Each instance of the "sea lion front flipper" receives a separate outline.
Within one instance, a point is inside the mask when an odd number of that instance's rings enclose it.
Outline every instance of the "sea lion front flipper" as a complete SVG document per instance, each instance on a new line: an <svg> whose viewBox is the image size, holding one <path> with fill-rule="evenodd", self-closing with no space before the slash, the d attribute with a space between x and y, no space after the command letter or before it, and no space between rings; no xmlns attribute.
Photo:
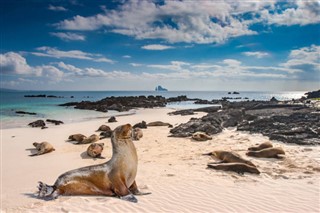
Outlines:
<svg viewBox="0 0 320 213"><path fill-rule="evenodd" d="M128 195L120 197L120 199L131 202L135 203L139 202L138 201L133 194L128 194Z"/></svg>

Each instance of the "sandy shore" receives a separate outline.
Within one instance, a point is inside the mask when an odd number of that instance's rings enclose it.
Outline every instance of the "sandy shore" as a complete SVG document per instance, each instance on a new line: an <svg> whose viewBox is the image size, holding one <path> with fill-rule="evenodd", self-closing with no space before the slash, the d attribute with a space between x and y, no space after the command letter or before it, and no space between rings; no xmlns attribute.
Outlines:
<svg viewBox="0 0 320 213"><path fill-rule="evenodd" d="M135 124L144 120L148 122L160 120L175 125L188 121L192 117L202 117L203 113L191 116L169 116L170 109L138 109L136 114L118 117L118 122L108 124L106 119L99 119L91 121L55 126L50 125L48 129L43 130L36 128L21 128L1 130L1 212L258 212L320 212L320 147L289 145L272 141L274 145L281 147L287 152L284 160L268 159L260 159L245 157L246 148L255 144L268 141L268 138L258 135L253 135L228 129L221 133L213 136L213 139L205 142L195 142L188 138L175 138L167 137L170 129L166 127L151 127L143 130L144 137L135 143L139 158L139 166L136 180L139 187L145 191L151 191L152 195L138 196L139 203L126 202L114 197L82 196L62 196L53 201L46 201L40 200L35 197L37 182L40 180L51 185L59 175L69 170L84 166L102 163L111 158L111 146L110 139L100 140L106 144L102 155L107 159L93 159L86 157L84 153L88 145L74 145L66 141L69 135L79 133L91 136L101 124L106 124L113 128L119 125L127 123ZM260 171L261 175L241 174L206 169L206 164L215 160L210 157L201 155L217 149L231 150L236 152L255 163ZM54 152L40 156L29 157L30 149L35 141L39 142L48 141L56 148Z"/></svg>

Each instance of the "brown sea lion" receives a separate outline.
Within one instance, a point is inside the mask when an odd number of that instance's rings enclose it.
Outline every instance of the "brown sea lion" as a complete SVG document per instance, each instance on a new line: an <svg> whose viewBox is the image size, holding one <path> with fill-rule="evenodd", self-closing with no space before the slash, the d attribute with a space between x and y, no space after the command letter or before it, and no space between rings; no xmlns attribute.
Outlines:
<svg viewBox="0 0 320 213"><path fill-rule="evenodd" d="M87 138L85 135L81 134L75 134L71 135L68 137L69 141L74 141L81 142L83 139Z"/></svg>
<svg viewBox="0 0 320 213"><path fill-rule="evenodd" d="M134 128L133 131L133 140L138 140L143 137L143 133L141 129L139 128Z"/></svg>
<svg viewBox="0 0 320 213"><path fill-rule="evenodd" d="M108 121L109 123L116 122L117 122L116 118L113 116L109 118Z"/></svg>
<svg viewBox="0 0 320 213"><path fill-rule="evenodd" d="M203 132L196 132L192 134L192 139L196 140L197 141L202 141L211 140L212 138L212 137Z"/></svg>
<svg viewBox="0 0 320 213"><path fill-rule="evenodd" d="M39 143L35 142L33 144L34 148L35 146L38 152L34 154L28 155L31 156L35 156L40 155L54 151L55 151L54 147L49 143L47 142L43 142Z"/></svg>
<svg viewBox="0 0 320 213"><path fill-rule="evenodd" d="M214 157L222 161L216 162L215 162L216 164L223 163L242 163L247 164L251 166L256 167L252 162L244 159L238 154L234 152L226 151L217 150L206 154L203 155L209 155Z"/></svg>
<svg viewBox="0 0 320 213"><path fill-rule="evenodd" d="M251 147L248 148L249 151L258 151L264 149L273 147L272 143L268 142L263 142L265 143L261 143L261 144L257 146Z"/></svg>
<svg viewBox="0 0 320 213"><path fill-rule="evenodd" d="M167 126L171 128L172 127L174 127L169 123L168 123L160 121L154 121L156 122L151 122L146 125L149 126Z"/></svg>
<svg viewBox="0 0 320 213"><path fill-rule="evenodd" d="M116 196L120 197L121 199L133 202L138 202L134 195L138 195L151 194L149 193L142 193L138 190L137 185L135 180L137 172L138 159L136 149L132 141L132 128L130 124L126 124L118 127L114 130L111 138L112 146L112 158L105 163L101 164L84 167L69 171L59 176L54 185L50 186L40 181L38 186L39 192L38 196L43 198L52 199L57 197L60 195L93 195Z"/></svg>
<svg viewBox="0 0 320 213"><path fill-rule="evenodd" d="M248 151L246 154L246 155L261 158L277 158L281 159L284 157L278 155L285 155L285 153L283 149L279 147L277 148L270 147L272 148L268 148L257 151Z"/></svg>
<svg viewBox="0 0 320 213"><path fill-rule="evenodd" d="M92 143L92 145L91 143L87 149L87 155L94 158L104 158L100 156L102 155L101 154L104 148L104 143Z"/></svg>
<svg viewBox="0 0 320 213"><path fill-rule="evenodd" d="M75 144L86 144L95 142L101 139L100 138L98 135L94 134L93 134L87 138L85 138L81 141Z"/></svg>
<svg viewBox="0 0 320 213"><path fill-rule="evenodd" d="M218 170L228 171L232 171L236 172L240 174L244 174L245 172L257 174L260 174L260 172L256 167L248 165L249 164L241 163L223 163L219 164L207 164L208 168L212 168Z"/></svg>
<svg viewBox="0 0 320 213"><path fill-rule="evenodd" d="M111 131L111 128L109 126L105 125L101 125L98 129L97 131Z"/></svg>
<svg viewBox="0 0 320 213"><path fill-rule="evenodd" d="M106 138L110 138L112 134L112 130L108 131L104 131L100 133L100 137L101 135L100 140Z"/></svg>

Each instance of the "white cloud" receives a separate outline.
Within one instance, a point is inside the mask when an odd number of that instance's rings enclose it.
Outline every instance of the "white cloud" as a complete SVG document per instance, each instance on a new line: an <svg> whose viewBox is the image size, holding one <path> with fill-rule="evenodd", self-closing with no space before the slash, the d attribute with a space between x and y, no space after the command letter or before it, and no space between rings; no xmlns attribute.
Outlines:
<svg viewBox="0 0 320 213"><path fill-rule="evenodd" d="M60 32L56 33L52 32L54 33L49 33L53 36L55 36L61 39L61 40L68 41L85 41L86 37L84 35L80 34L67 32L67 33Z"/></svg>
<svg viewBox="0 0 320 213"><path fill-rule="evenodd" d="M136 67L143 66L143 64L135 63L130 63L131 66Z"/></svg>
<svg viewBox="0 0 320 213"><path fill-rule="evenodd" d="M93 16L85 17L77 15L70 19L62 21L56 24L57 29L74 30L96 30L104 27L113 32L130 36L140 39L163 39L171 43L181 42L194 43L222 43L230 38L239 36L256 34L256 32L249 29L250 22L243 19L240 15L250 12L254 12L273 5L273 1L260 2L232 1L226 0L217 2L213 1L166 1L161 5L151 1L127 1L114 10L104 10L104 12Z"/></svg>
<svg viewBox="0 0 320 213"><path fill-rule="evenodd" d="M236 1L232 0L206 1L173 1L175 0L165 1L161 5L155 1L137 1L133 0L124 2L114 9L109 11L105 6L102 13L87 17L77 15L72 18L61 21L55 25L58 29L71 30L97 30L103 28L115 33L131 36L137 39L162 39L170 43L186 42L187 43L223 43L231 38L247 35L254 35L259 33L249 28L254 24L259 23L263 23L267 25L286 25L288 26L297 24L302 25L320 23L320 9L318 0L293 0L287 3L275 0L261 1Z"/></svg>
<svg viewBox="0 0 320 213"><path fill-rule="evenodd" d="M32 52L32 54L38 56L42 57L46 57L59 58L57 59L64 58L71 58L85 60L89 60L97 62L105 62L110 63L114 63L116 62L112 60L104 57L100 54L96 54L88 53L78 50L62 51L52 47L48 47L44 46L45 47L40 47L35 50L41 51L39 52Z"/></svg>
<svg viewBox="0 0 320 213"><path fill-rule="evenodd" d="M296 0L291 2L291 7L284 10L275 12L273 11L265 10L261 11L261 18L267 22L269 24L284 25L288 26L295 25L306 25L311 24L320 23L320 8L319 1L315 0L307 0L309 1L301 0Z"/></svg>
<svg viewBox="0 0 320 213"><path fill-rule="evenodd" d="M243 52L242 54L247 56L251 56L261 59L259 58L263 58L269 56L269 53L264 52L260 52L259 51L255 52Z"/></svg>
<svg viewBox="0 0 320 213"><path fill-rule="evenodd" d="M129 55L125 55L121 57L128 59L133 58Z"/></svg>
<svg viewBox="0 0 320 213"><path fill-rule="evenodd" d="M28 65L28 64L25 58L20 55L20 54L12 52L9 52L4 54L0 54L0 69L6 74L25 75L48 78L55 81L60 81L63 76L63 72L56 68L56 67L49 65L35 66L35 67Z"/></svg>
<svg viewBox="0 0 320 213"><path fill-rule="evenodd" d="M33 73L32 69L27 63L26 59L19 54L14 52L8 52L4 54L0 54L0 68L3 73L7 73L24 74L31 74Z"/></svg>
<svg viewBox="0 0 320 213"><path fill-rule="evenodd" d="M48 9L54 11L68 11L65 7L59 6L57 6L49 5Z"/></svg>
<svg viewBox="0 0 320 213"><path fill-rule="evenodd" d="M154 45L146 45L141 47L142 49L151 50L163 50L170 49L174 48L172 46L162 45L156 44L152 44Z"/></svg>
<svg viewBox="0 0 320 213"><path fill-rule="evenodd" d="M320 46L312 45L311 46L298 49L294 50L291 51L287 61L286 62L281 64L281 66L287 69L292 69L299 70L302 74L298 77L301 79L312 79L318 81L320 81Z"/></svg>

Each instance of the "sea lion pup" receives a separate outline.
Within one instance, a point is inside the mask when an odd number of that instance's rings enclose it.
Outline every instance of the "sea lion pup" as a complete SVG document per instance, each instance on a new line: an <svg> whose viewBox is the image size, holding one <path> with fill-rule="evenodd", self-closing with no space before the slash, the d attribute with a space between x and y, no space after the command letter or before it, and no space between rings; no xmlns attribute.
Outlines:
<svg viewBox="0 0 320 213"><path fill-rule="evenodd" d="M34 148L35 146L38 152L34 154L30 154L29 156L35 156L40 155L54 151L55 151L54 147L49 143L47 142L43 142L39 143L35 142L33 144Z"/></svg>
<svg viewBox="0 0 320 213"><path fill-rule="evenodd" d="M247 164L251 166L256 167L252 162L244 159L238 154L234 152L226 151L225 151L218 150L214 151L203 155L209 155L221 160L222 161L211 163L210 164L230 163L240 163Z"/></svg>
<svg viewBox="0 0 320 213"><path fill-rule="evenodd" d="M261 144L257 146L251 147L248 148L249 151L258 151L264 149L273 147L272 143L268 142L263 142L265 143L261 143Z"/></svg>
<svg viewBox="0 0 320 213"><path fill-rule="evenodd" d="M95 142L101 139L100 138L98 135L94 134L93 134L87 138L85 138L81 141L75 144L86 144Z"/></svg>
<svg viewBox="0 0 320 213"><path fill-rule="evenodd" d="M156 122L151 122L146 125L149 126L168 126L169 128L174 127L169 123L168 123L160 121L154 121Z"/></svg>
<svg viewBox="0 0 320 213"><path fill-rule="evenodd" d="M97 131L111 131L111 128L109 126L105 125L101 125L98 129Z"/></svg>
<svg viewBox="0 0 320 213"><path fill-rule="evenodd" d="M132 141L132 128L130 124L126 124L118 127L114 130L111 138L112 148L112 158L105 163L101 164L84 167L69 171L59 176L52 187L40 181L38 186L39 192L38 196L42 198L54 199L60 195L94 195L117 196L124 200L134 202L138 202L134 195L140 195L151 194L149 193L144 193L140 192L135 181L137 170L138 159L136 149Z"/></svg>
<svg viewBox="0 0 320 213"><path fill-rule="evenodd" d="M101 154L104 148L104 143L92 143L92 145L91 143L87 149L87 155L94 158L104 158L100 156L102 155Z"/></svg>
<svg viewBox="0 0 320 213"><path fill-rule="evenodd" d="M139 128L134 128L133 131L133 135L132 136L133 140L138 140L143 137L143 133L141 129Z"/></svg>
<svg viewBox="0 0 320 213"><path fill-rule="evenodd" d="M283 149L279 147L277 148L270 147L272 148L268 148L257 151L249 151L245 154L248 156L251 156L261 158L276 158L281 159L284 157L278 155L285 155L285 153Z"/></svg>
<svg viewBox="0 0 320 213"><path fill-rule="evenodd" d="M208 168L212 168L218 170L228 171L232 171L236 172L240 174L244 174L246 172L256 174L260 174L260 172L256 167L248 165L249 164L241 163L223 163L219 164L207 164Z"/></svg>
<svg viewBox="0 0 320 213"><path fill-rule="evenodd" d="M83 139L87 138L85 135L81 134L75 134L71 135L68 137L69 141L74 141L81 142Z"/></svg>
<svg viewBox="0 0 320 213"><path fill-rule="evenodd" d="M196 132L192 134L192 139L196 140L197 141L202 141L211 140L212 138L212 137L203 132Z"/></svg>

